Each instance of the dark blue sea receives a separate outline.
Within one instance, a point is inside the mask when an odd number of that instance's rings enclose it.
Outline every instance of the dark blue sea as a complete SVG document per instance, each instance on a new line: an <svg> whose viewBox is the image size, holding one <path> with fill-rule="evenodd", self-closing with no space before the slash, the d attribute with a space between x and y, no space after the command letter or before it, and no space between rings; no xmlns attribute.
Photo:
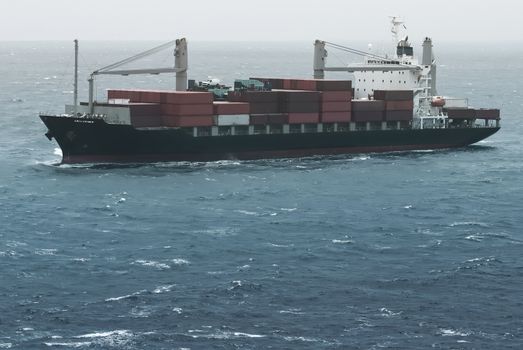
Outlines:
<svg viewBox="0 0 523 350"><path fill-rule="evenodd" d="M62 113L64 104L72 102L72 42L0 42L0 349L523 349L523 48L513 45L444 45L436 43L439 93L467 97L473 106L502 108L502 130L490 138L472 146L454 150L370 154L294 159L136 165L61 165L58 145L44 136L46 129L38 117L39 112ZM226 83L254 75L310 77L313 43L189 43L190 78L218 77ZM86 100L86 78L91 71L155 45L147 42L81 42L81 98ZM108 87L165 88L175 85L171 76L98 78L96 91L100 99ZM172 52L147 60L144 65L171 64ZM331 63L341 65L346 57L331 53Z"/></svg>

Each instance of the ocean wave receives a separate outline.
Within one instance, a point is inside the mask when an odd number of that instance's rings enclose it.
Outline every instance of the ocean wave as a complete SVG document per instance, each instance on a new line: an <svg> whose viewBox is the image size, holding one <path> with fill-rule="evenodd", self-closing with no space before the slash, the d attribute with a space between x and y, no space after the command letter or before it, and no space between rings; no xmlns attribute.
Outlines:
<svg viewBox="0 0 523 350"><path fill-rule="evenodd" d="M155 288L152 292L154 294L160 294L170 292L175 286L175 284L170 284L172 285L162 285Z"/></svg>
<svg viewBox="0 0 523 350"><path fill-rule="evenodd" d="M87 347L92 346L93 342L86 342L44 342L45 345L49 347L63 347L74 348Z"/></svg>
<svg viewBox="0 0 523 350"><path fill-rule="evenodd" d="M153 267L159 270L164 270L169 269L172 267L171 266L165 263L160 262L156 261L139 259L140 260L136 260L132 263L130 264L137 264L143 266L149 267Z"/></svg>
<svg viewBox="0 0 523 350"><path fill-rule="evenodd" d="M140 290L142 291L135 292L131 294L115 297L105 299L106 302L117 301L123 300L126 299L134 298L147 292L147 290Z"/></svg>
<svg viewBox="0 0 523 350"><path fill-rule="evenodd" d="M472 333L461 330L445 329L439 329L439 333L440 335L449 337L452 336L466 337L470 335Z"/></svg>
<svg viewBox="0 0 523 350"><path fill-rule="evenodd" d="M225 339L234 339L249 338L253 339L260 338L264 338L268 336L260 334L254 334L242 332L232 331L218 331L211 333L204 333L208 331L201 330L195 329L197 330L189 330L188 332L190 337L197 339L197 338L216 339L220 340Z"/></svg>

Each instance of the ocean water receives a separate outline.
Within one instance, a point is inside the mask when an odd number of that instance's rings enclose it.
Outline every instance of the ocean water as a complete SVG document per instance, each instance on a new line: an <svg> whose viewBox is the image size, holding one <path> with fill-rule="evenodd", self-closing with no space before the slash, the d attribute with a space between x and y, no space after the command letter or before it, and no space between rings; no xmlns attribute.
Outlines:
<svg viewBox="0 0 523 350"><path fill-rule="evenodd" d="M523 347L523 121L523 51L510 44L491 51L479 46L437 46L440 92L469 98L471 105L502 108L502 129L496 135L475 145L455 150L371 154L295 159L135 165L98 165L62 166L56 143L47 140L38 112L61 112L64 104L72 101L72 42L0 42L0 313L0 349L421 349L515 349ZM259 75L308 77L311 73L312 43L190 43L190 78L220 77L229 84L236 77ZM154 45L146 42L123 43L81 43L81 95L85 100L87 72ZM107 87L169 87L173 82L169 76L99 79L96 92L100 98ZM146 64L168 64L173 58L169 52L151 60ZM345 57L331 55L334 64Z"/></svg>

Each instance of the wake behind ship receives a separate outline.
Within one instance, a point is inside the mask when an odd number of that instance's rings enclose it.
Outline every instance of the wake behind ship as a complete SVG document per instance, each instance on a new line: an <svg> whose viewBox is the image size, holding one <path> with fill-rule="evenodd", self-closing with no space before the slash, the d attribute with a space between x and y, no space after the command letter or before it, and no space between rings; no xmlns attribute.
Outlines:
<svg viewBox="0 0 523 350"><path fill-rule="evenodd" d="M436 86L436 66L430 38L425 38L421 63L416 59L407 37L400 38L401 20L395 16L392 21L392 28L397 44L393 58L317 40L314 46L314 79L295 79L260 77L236 80L233 87L229 88L214 80L197 83L187 79L188 62L186 39L179 39L93 72L90 77L89 102L77 103L77 64L75 68L75 93L74 104L66 107L65 115L39 115L49 130L46 135L50 139L55 138L62 150L62 163L189 161L274 158L334 154L452 148L473 144L495 133L500 127L500 114L498 109L476 109L469 106L467 100L437 95ZM107 101L94 101L93 84L95 76L103 74L130 75L176 73L176 90L108 90ZM171 46L175 46L175 61L173 68L120 70L121 66ZM342 67L328 67L326 47L347 51L364 57L364 63ZM353 80L325 80L325 71L346 71L353 74Z"/></svg>

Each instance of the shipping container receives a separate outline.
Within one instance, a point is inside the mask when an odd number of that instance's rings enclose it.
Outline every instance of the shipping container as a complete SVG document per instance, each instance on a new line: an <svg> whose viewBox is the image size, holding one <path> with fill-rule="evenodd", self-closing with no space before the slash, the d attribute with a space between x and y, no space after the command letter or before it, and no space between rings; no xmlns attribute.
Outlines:
<svg viewBox="0 0 523 350"><path fill-rule="evenodd" d="M296 124L315 123L319 123L319 113L289 113L288 116L288 123L291 124Z"/></svg>
<svg viewBox="0 0 523 350"><path fill-rule="evenodd" d="M316 91L291 90L274 90L279 93L279 100L283 102L319 102L321 93Z"/></svg>
<svg viewBox="0 0 523 350"><path fill-rule="evenodd" d="M280 113L281 111L280 104L277 102L253 102L251 103L250 104L250 113L255 114L265 114Z"/></svg>
<svg viewBox="0 0 523 350"><path fill-rule="evenodd" d="M359 110L355 110L353 109L351 117L352 121L357 122L372 122L383 121L384 119L384 111L375 111L369 110L365 111Z"/></svg>
<svg viewBox="0 0 523 350"><path fill-rule="evenodd" d="M320 111L320 106L318 102L286 102L288 103L282 105L281 108L281 112L292 113L319 113Z"/></svg>
<svg viewBox="0 0 523 350"><path fill-rule="evenodd" d="M268 123L268 116L265 114L252 115L251 113L250 118L250 124L253 125L263 125Z"/></svg>
<svg viewBox="0 0 523 350"><path fill-rule="evenodd" d="M443 110L447 113L449 118L454 119L475 119L476 117L476 110L471 108L444 108Z"/></svg>
<svg viewBox="0 0 523 350"><path fill-rule="evenodd" d="M288 114L280 113L278 114L268 114L267 117L267 123L270 124L288 124L289 122L289 116Z"/></svg>
<svg viewBox="0 0 523 350"><path fill-rule="evenodd" d="M160 116L161 114L161 107L159 104L145 103L131 103L127 106L129 106L130 114L131 117L152 116Z"/></svg>
<svg viewBox="0 0 523 350"><path fill-rule="evenodd" d="M316 80L316 90L319 91L352 91L352 81L348 80L323 80L319 79L321 80Z"/></svg>
<svg viewBox="0 0 523 350"><path fill-rule="evenodd" d="M162 126L162 118L160 115L144 116L132 116L131 114L131 125L135 127L158 127Z"/></svg>
<svg viewBox="0 0 523 350"><path fill-rule="evenodd" d="M405 100L403 101L386 101L385 104L385 109L388 111L396 111L413 110L414 104L413 100Z"/></svg>
<svg viewBox="0 0 523 350"><path fill-rule="evenodd" d="M213 104L214 114L218 115L220 114L224 115L241 114L250 114L250 107L249 103L243 102L231 102L215 101Z"/></svg>
<svg viewBox="0 0 523 350"><path fill-rule="evenodd" d="M173 127L190 127L209 126L213 126L214 122L213 115L209 116L162 116L162 124L166 126Z"/></svg>
<svg viewBox="0 0 523 350"><path fill-rule="evenodd" d="M476 118L483 119L500 119L500 110L498 109L476 109Z"/></svg>
<svg viewBox="0 0 523 350"><path fill-rule="evenodd" d="M195 116L208 115L213 115L213 104L162 104L162 113L166 115L183 116L190 116L197 115Z"/></svg>
<svg viewBox="0 0 523 350"><path fill-rule="evenodd" d="M413 110L389 110L385 112L385 120L388 121L408 121L413 119Z"/></svg>
<svg viewBox="0 0 523 350"><path fill-rule="evenodd" d="M214 117L214 121L215 125L222 126L244 125L249 125L250 120L250 116L247 114L236 114L234 115L218 115Z"/></svg>
<svg viewBox="0 0 523 350"><path fill-rule="evenodd" d="M352 103L352 110L355 111L384 111L385 109L385 101L377 100L353 100Z"/></svg>
<svg viewBox="0 0 523 350"><path fill-rule="evenodd" d="M374 90L374 99L376 100L395 101L404 101L413 100L413 91L411 90Z"/></svg>
<svg viewBox="0 0 523 350"><path fill-rule="evenodd" d="M347 111L343 112L325 112L321 113L320 118L321 122L324 123L351 122L351 113L350 111Z"/></svg>
<svg viewBox="0 0 523 350"><path fill-rule="evenodd" d="M351 111L352 107L351 101L338 102L332 101L334 102L324 102L320 105L321 107L321 111L324 112L342 112Z"/></svg>
<svg viewBox="0 0 523 350"><path fill-rule="evenodd" d="M271 89L283 89L284 87L284 79L280 78L259 78L253 77L255 78L248 78L252 80L257 80L265 84L266 85L268 84Z"/></svg>
<svg viewBox="0 0 523 350"><path fill-rule="evenodd" d="M325 91L320 93L321 99L324 102L332 102L347 101L351 101L353 96L351 91Z"/></svg>

